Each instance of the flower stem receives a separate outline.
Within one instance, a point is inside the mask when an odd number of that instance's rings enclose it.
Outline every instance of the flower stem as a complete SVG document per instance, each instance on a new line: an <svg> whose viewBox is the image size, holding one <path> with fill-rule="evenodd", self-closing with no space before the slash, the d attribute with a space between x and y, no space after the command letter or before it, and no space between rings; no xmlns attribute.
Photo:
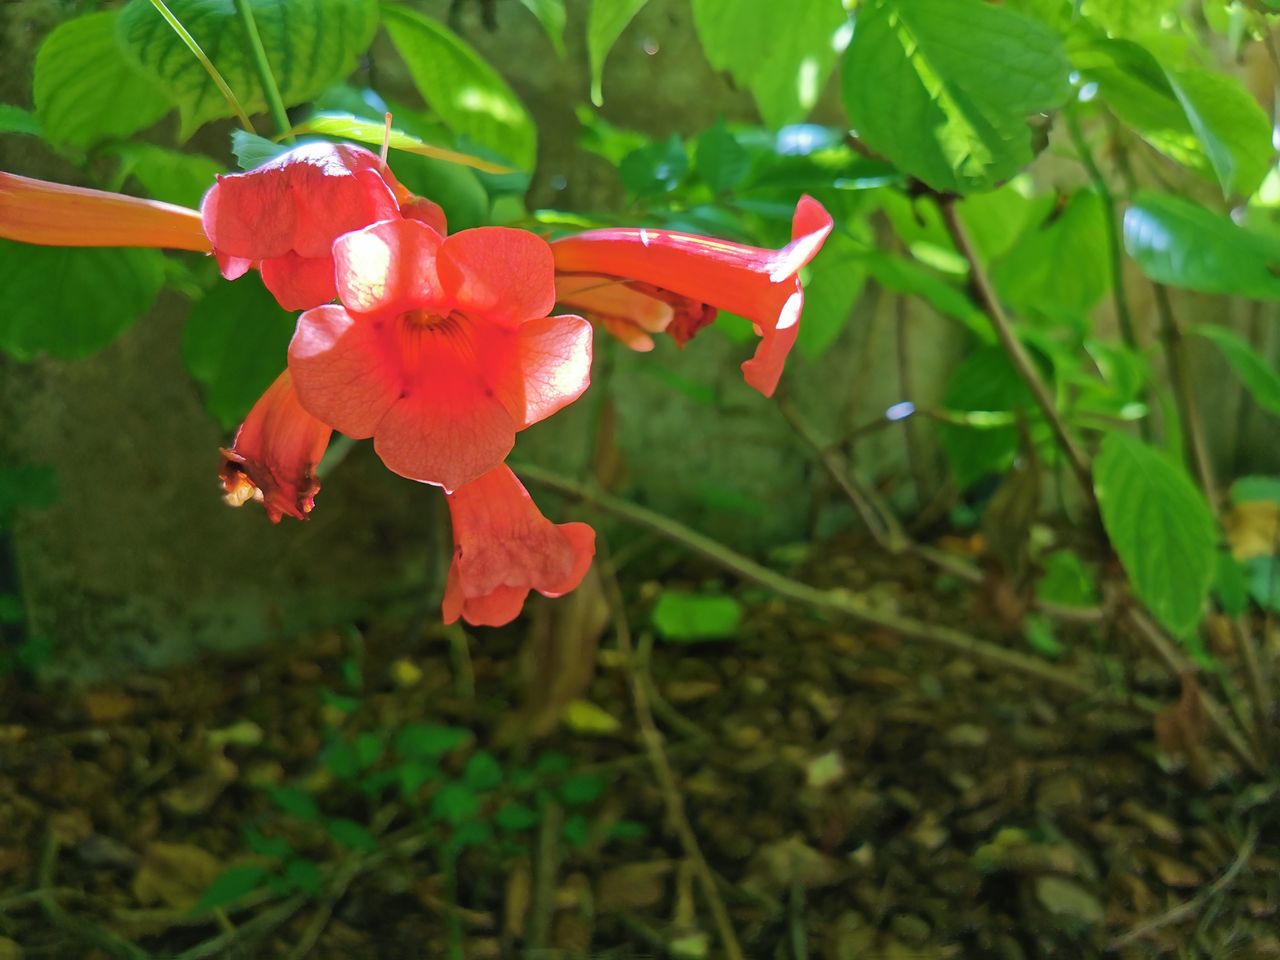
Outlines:
<svg viewBox="0 0 1280 960"><path fill-rule="evenodd" d="M271 69L249 0L233 0L241 17L249 43L250 53L279 138L289 143L293 143L292 128L279 89Z"/></svg>
<svg viewBox="0 0 1280 960"><path fill-rule="evenodd" d="M168 7L163 0L149 0L152 4L200 63L229 104L246 131L255 133L254 127L243 107L225 80L198 43Z"/></svg>

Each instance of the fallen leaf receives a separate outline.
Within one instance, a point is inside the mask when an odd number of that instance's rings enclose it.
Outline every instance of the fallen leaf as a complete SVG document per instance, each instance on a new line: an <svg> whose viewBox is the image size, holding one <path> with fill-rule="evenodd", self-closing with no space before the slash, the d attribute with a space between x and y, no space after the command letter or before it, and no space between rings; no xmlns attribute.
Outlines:
<svg viewBox="0 0 1280 960"><path fill-rule="evenodd" d="M600 878L597 894L597 906L600 911L606 913L640 909L653 906L661 902L666 893L667 879L675 865L669 859L644 863L628 864L606 871Z"/></svg>
<svg viewBox="0 0 1280 960"><path fill-rule="evenodd" d="M1280 503L1269 501L1254 501L1235 504L1224 516L1223 523L1232 554L1236 560L1243 562L1256 557L1270 557L1275 553L1280 542Z"/></svg>
<svg viewBox="0 0 1280 960"><path fill-rule="evenodd" d="M119 721L129 716L136 708L136 701L129 694L116 690L99 690L86 693L83 699L83 706L88 717L94 723L103 724Z"/></svg>
<svg viewBox="0 0 1280 960"><path fill-rule="evenodd" d="M203 892L223 870L223 864L210 853L194 845L153 842L144 851L141 864L132 884L133 895L143 907L163 903L176 909L188 909L196 903Z"/></svg>
<svg viewBox="0 0 1280 960"><path fill-rule="evenodd" d="M570 702L565 709L564 716L565 725L575 733L595 735L610 735L618 733L621 729L621 723L612 715L600 707L588 701L579 699Z"/></svg>
<svg viewBox="0 0 1280 960"><path fill-rule="evenodd" d="M234 763L218 752L210 757L208 770L161 793L161 801L169 810L183 816L190 816L208 811L228 786L238 778L239 770Z"/></svg>
<svg viewBox="0 0 1280 960"><path fill-rule="evenodd" d="M1091 925L1101 920L1104 915L1103 906L1096 897L1082 886L1072 881L1058 876L1047 875L1037 878L1035 886L1037 899L1045 909L1056 916L1065 917Z"/></svg>

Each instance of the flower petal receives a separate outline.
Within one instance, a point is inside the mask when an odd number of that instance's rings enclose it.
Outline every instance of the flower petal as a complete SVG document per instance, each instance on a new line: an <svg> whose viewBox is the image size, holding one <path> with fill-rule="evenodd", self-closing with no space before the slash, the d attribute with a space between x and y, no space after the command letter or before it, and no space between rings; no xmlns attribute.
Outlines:
<svg viewBox="0 0 1280 960"><path fill-rule="evenodd" d="M581 317L566 315L528 321L506 336L511 342L511 353L491 351L489 380L520 430L540 421L575 401L589 386L592 355L592 326Z"/></svg>
<svg viewBox="0 0 1280 960"><path fill-rule="evenodd" d="M480 227L450 235L441 246L438 265L440 279L460 310L470 316L506 326L513 326L530 319L546 317L555 303L555 266L550 247L543 239L527 231L503 227Z"/></svg>
<svg viewBox="0 0 1280 960"><path fill-rule="evenodd" d="M261 277L264 284L284 309L289 311L304 310L332 301L336 296L333 259L331 255L306 259L291 251L281 257L264 260L260 266Z"/></svg>
<svg viewBox="0 0 1280 960"><path fill-rule="evenodd" d="M289 348L289 367L302 405L312 414L348 436L360 439L372 436L383 417L402 394L405 380L399 358L394 349L393 333L384 322L352 317L343 307L333 305L314 308L302 314Z"/></svg>
<svg viewBox="0 0 1280 960"><path fill-rule="evenodd" d="M349 310L359 313L395 314L432 305L444 306L436 269L436 258L443 239L436 231L420 221L395 219L380 222L342 236L332 245L338 296Z"/></svg>
<svg viewBox="0 0 1280 960"><path fill-rule="evenodd" d="M623 281L593 276L560 274L555 279L557 303L601 324L628 347L639 352L651 351L655 344L650 334L664 332L675 316L675 310L671 304L630 288Z"/></svg>
<svg viewBox="0 0 1280 960"><path fill-rule="evenodd" d="M762 338L753 357L741 365L745 382L766 397L771 397L777 388L786 360L798 336L799 322L803 306L803 292L798 279L795 283L795 291L784 306L774 327L765 327L761 329Z"/></svg>

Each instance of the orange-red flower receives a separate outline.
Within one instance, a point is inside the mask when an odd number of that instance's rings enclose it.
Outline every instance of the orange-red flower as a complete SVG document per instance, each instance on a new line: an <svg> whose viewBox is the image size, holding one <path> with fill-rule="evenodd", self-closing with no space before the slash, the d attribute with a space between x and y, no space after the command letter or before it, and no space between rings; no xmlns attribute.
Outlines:
<svg viewBox="0 0 1280 960"><path fill-rule="evenodd" d="M302 145L248 172L220 176L205 196L201 208L204 230L212 243L224 277L233 280L258 265L264 283L286 310L301 310L331 301L336 297L332 245L338 236L381 220L405 216L423 220L443 232L445 219L438 205L409 194L375 154L350 144L313 143Z"/></svg>
<svg viewBox="0 0 1280 960"><path fill-rule="evenodd" d="M502 464L448 496L455 547L442 609L445 623L454 623L460 616L473 625L500 626L513 620L520 612L531 589L550 597L558 597L577 587L590 566L595 550L595 534L591 527L581 521L557 525L544 518L513 471Z"/></svg>
<svg viewBox="0 0 1280 960"><path fill-rule="evenodd" d="M335 429L355 438L373 437L382 461L397 474L455 491L498 466L514 445L515 433L545 418L575 400L588 386L591 357L591 324L577 316L547 316L555 300L553 259L547 243L530 232L498 227L465 230L445 238L422 222L395 218L343 236L334 244L338 293L342 304L317 307L302 314L289 351L289 364L303 407Z"/></svg>
<svg viewBox="0 0 1280 960"><path fill-rule="evenodd" d="M558 281L569 294L564 302L604 316L607 328L618 330L620 323L615 303L600 311L579 298L593 295L586 280L617 280L636 292L636 284L649 284L688 303L722 309L749 319L762 339L753 357L741 366L747 383L768 397L775 391L784 364L797 336L804 295L797 272L816 255L834 225L831 217L819 202L805 195L798 204L793 218L791 243L774 251L707 237L649 228L609 228L588 231L552 242ZM642 335L630 333L622 338L644 347L662 309L646 303L628 316ZM687 336L696 331L697 322L675 328ZM685 319L706 322L707 314L687 314Z"/></svg>
<svg viewBox="0 0 1280 960"><path fill-rule="evenodd" d="M137 247L169 248L208 252L211 246L203 231L198 212L180 206L87 188L76 187L0 172L0 237L25 243L54 246Z"/></svg>
<svg viewBox="0 0 1280 960"><path fill-rule="evenodd" d="M261 502L272 521L278 523L284 514L303 520L314 506L314 497L321 487L315 472L330 440L331 428L306 412L298 402L290 374L286 369L256 403L239 429L231 450L223 450L222 482L227 502L238 507L251 499Z"/></svg>

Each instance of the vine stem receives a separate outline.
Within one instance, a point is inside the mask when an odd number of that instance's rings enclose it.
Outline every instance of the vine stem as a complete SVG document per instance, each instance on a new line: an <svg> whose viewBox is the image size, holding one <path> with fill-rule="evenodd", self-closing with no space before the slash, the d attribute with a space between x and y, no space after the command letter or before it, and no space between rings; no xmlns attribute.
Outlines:
<svg viewBox="0 0 1280 960"><path fill-rule="evenodd" d="M940 204L942 215L957 249L969 264L972 278L997 336L1019 375L1030 389L1088 499L1093 501L1093 490L1090 469L1085 455L1069 432L1057 409L1051 392L1036 368L1031 356L1016 334L987 273L983 268L970 238L958 215L954 198L943 198Z"/></svg>
<svg viewBox="0 0 1280 960"><path fill-rule="evenodd" d="M592 489L555 473L530 464L510 464L521 478L576 500L583 501L633 525L645 528L681 545L738 576L766 588L783 597L814 608L826 610L973 657L991 665L1021 673L1078 696L1095 697L1102 693L1096 680L982 640L953 628L931 625L872 604L856 594L843 589L821 589L780 574L671 519L640 506ZM1145 712L1155 712L1154 705L1129 699L1125 701Z"/></svg>
<svg viewBox="0 0 1280 960"><path fill-rule="evenodd" d="M163 0L150 0L151 4L161 15L205 70L231 107L245 130L252 134L256 132L248 115L230 87L199 44L167 6Z"/></svg>
<svg viewBox="0 0 1280 960"><path fill-rule="evenodd" d="M292 129L282 97L271 69L249 0L234 0L235 6L242 20L249 43L251 57L279 137L289 143L293 143Z"/></svg>

